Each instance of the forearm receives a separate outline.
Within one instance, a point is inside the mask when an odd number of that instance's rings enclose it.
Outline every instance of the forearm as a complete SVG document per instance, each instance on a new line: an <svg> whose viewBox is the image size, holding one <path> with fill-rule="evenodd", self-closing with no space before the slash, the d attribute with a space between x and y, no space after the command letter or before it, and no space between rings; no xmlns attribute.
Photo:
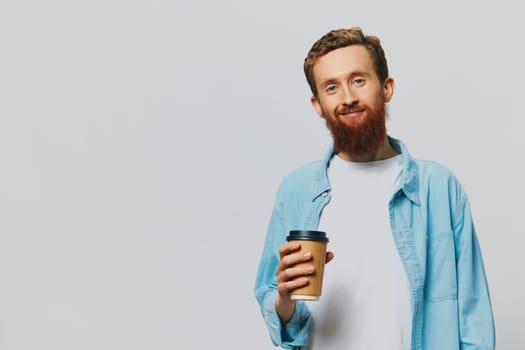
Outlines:
<svg viewBox="0 0 525 350"><path fill-rule="evenodd" d="M477 349L492 350L495 346L495 336L494 323L488 285L485 274L480 248L472 221L469 204L465 203L463 215L459 225L455 229L455 234L458 239L457 246L459 246L457 268L459 312L461 344L461 349Z"/></svg>
<svg viewBox="0 0 525 350"><path fill-rule="evenodd" d="M278 290L277 273L277 267L280 261L279 250L280 246L286 243L286 236L289 225L285 225L283 204L277 199L274 207L267 232L265 243L258 270L255 286L255 295L260 306L262 314L270 335L273 344L288 349L293 349L305 345L307 341L310 318L310 314L305 304L302 302L289 301L285 303L278 301L279 294Z"/></svg>

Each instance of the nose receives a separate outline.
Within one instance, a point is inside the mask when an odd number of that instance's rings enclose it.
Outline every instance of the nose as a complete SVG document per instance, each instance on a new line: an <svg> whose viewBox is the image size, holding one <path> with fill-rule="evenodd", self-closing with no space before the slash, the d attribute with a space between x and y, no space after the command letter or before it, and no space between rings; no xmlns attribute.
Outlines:
<svg viewBox="0 0 525 350"><path fill-rule="evenodd" d="M343 89L344 91L344 104L349 105L349 106L355 104L357 101L357 97L353 91L348 86Z"/></svg>

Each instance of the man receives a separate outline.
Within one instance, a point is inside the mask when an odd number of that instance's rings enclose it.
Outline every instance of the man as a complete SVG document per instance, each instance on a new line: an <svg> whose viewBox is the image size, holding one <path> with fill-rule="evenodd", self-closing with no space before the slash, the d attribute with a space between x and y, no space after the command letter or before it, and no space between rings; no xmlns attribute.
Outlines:
<svg viewBox="0 0 525 350"><path fill-rule="evenodd" d="M417 160L411 157L403 143L386 134L386 104L391 100L394 90L394 81L389 75L385 55L378 38L364 35L359 28L332 30L318 40L310 50L304 64L304 70L313 95L311 102L318 114L325 120L333 138L333 143L323 160L308 164L293 172L284 179L278 191L256 280L255 293L274 344L287 349L356 350L425 350L494 349L494 326L489 294L480 251L473 224L468 199L457 179L444 167L434 162ZM285 241L288 231L296 229L319 229L327 232L330 242L322 298L315 302L290 300L290 292L308 283L308 276L313 273L313 266L298 268L296 264L311 260L311 254L298 254L299 244Z"/></svg>

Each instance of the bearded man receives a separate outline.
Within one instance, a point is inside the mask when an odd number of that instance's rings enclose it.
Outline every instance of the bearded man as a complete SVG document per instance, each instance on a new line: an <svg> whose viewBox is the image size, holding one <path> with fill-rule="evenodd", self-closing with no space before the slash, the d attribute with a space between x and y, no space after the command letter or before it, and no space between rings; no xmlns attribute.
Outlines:
<svg viewBox="0 0 525 350"><path fill-rule="evenodd" d="M415 350L494 349L495 334L491 304L479 245L474 228L467 195L459 182L449 170L436 162L417 160L411 157L403 143L387 135L386 124L386 105L394 94L394 81L389 75L385 54L377 37L364 35L360 28L334 30L321 37L311 48L304 62L304 71L312 93L311 103L319 116L325 120L334 142L323 159L301 167L284 178L279 189L269 225L255 284L255 294L274 345L287 349L358 350ZM313 265L303 264L312 260L311 253L299 253L300 243L286 241L289 230L325 230L330 236L330 251L326 255L326 262L330 262L325 272L322 298L318 301L298 301L290 299L292 291L309 283L308 277L315 273Z"/></svg>

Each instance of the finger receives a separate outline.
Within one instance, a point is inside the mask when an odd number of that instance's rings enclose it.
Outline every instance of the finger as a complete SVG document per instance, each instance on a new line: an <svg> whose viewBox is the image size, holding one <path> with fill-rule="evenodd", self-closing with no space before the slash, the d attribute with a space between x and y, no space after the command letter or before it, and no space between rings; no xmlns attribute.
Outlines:
<svg viewBox="0 0 525 350"><path fill-rule="evenodd" d="M280 259L281 259L285 256L299 250L301 247L300 243L298 242L289 242L287 243L282 245L279 249Z"/></svg>
<svg viewBox="0 0 525 350"><path fill-rule="evenodd" d="M308 265L304 266L292 268L289 268L284 270L278 274L277 279L278 283L285 282L296 279L300 277L304 277L310 275L314 273L315 269L313 265Z"/></svg>
<svg viewBox="0 0 525 350"><path fill-rule="evenodd" d="M289 254L282 257L277 267L276 272L279 273L298 264L306 262L312 259L312 255L309 251L304 253L299 253Z"/></svg>
<svg viewBox="0 0 525 350"><path fill-rule="evenodd" d="M294 290L298 288L302 287L308 284L309 282L308 278L306 277L301 277L303 278L298 278L294 280L285 282L282 282L278 284L278 291L281 295L284 294L288 294Z"/></svg>
<svg viewBox="0 0 525 350"><path fill-rule="evenodd" d="M329 251L329 252L326 253L325 263L327 263L331 261L334 257L334 253Z"/></svg>

